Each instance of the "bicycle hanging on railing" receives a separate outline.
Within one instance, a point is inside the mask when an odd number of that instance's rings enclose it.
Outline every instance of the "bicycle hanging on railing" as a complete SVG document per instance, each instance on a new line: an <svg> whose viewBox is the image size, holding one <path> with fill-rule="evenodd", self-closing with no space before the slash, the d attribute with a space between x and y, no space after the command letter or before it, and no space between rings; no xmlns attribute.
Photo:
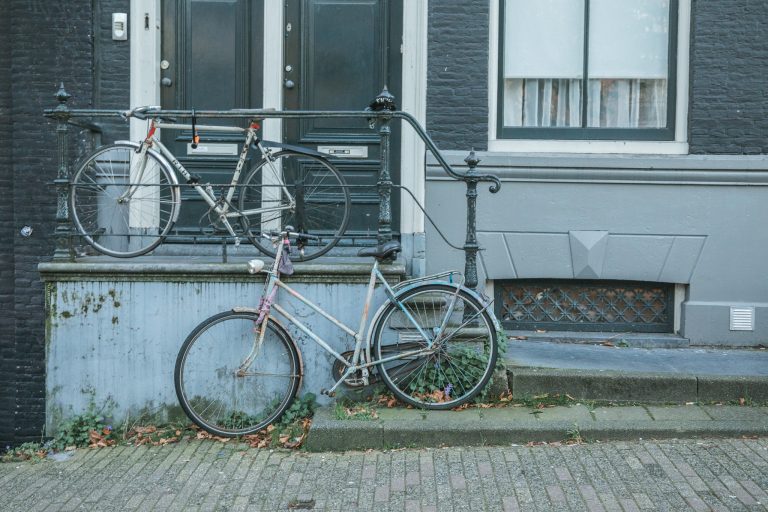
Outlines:
<svg viewBox="0 0 768 512"><path fill-rule="evenodd" d="M116 257L135 257L150 252L166 238L178 219L181 206L181 181L196 191L208 206L208 221L214 229L233 238L237 246L241 238L246 238L265 254L275 257L276 249L261 236L264 232L279 230L290 223L299 234L296 242L299 260L309 260L327 253L346 231L350 209L350 194L342 174L320 153L307 148L260 140L258 136L259 119L251 120L248 127L197 125L193 116L191 125L175 123L173 119L152 112L159 107L141 107L122 113L125 118L149 119L147 135L142 142L120 141L100 148L84 160L75 173L70 186L70 207L74 226L85 241L101 253ZM244 133L244 144L229 184L218 185L204 184L184 167L155 135L157 129L172 130L192 130L192 148L198 143L197 131ZM253 148L260 154L260 161L241 178L248 155Z"/></svg>

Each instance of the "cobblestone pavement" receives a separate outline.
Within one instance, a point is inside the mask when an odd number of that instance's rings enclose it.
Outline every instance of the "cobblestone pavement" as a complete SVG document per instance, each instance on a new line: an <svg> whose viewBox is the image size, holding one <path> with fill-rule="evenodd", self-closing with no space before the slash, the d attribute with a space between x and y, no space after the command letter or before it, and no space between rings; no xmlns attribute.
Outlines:
<svg viewBox="0 0 768 512"><path fill-rule="evenodd" d="M196 441L158 447L122 447L78 451L68 461L0 464L0 511L61 510L224 510L267 511L309 508L316 510L434 511L527 510L768 510L768 440L716 439L593 443L572 446L560 445L425 449L337 453L313 453L248 449L241 445Z"/></svg>

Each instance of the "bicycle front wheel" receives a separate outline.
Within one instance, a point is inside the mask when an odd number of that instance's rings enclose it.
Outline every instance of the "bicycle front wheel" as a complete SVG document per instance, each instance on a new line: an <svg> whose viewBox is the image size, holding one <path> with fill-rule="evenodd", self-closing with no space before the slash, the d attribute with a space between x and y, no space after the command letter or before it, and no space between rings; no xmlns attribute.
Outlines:
<svg viewBox="0 0 768 512"><path fill-rule="evenodd" d="M274 258L276 251L270 240L261 234L279 231L288 226L292 226L294 231L312 236L305 238L299 237L295 244L300 250L292 259L306 261L324 255L334 247L346 230L351 204L349 190L340 172L324 158L288 151L282 151L271 155L271 159L264 159L249 174L243 182L239 198L239 207L243 229L250 241L266 254Z"/></svg>
<svg viewBox="0 0 768 512"><path fill-rule="evenodd" d="M100 148L85 160L73 177L70 187L70 208L73 222L78 232L88 244L103 254L115 257L133 257L147 253L159 245L170 230L176 218L180 200L178 187L165 163L153 152L146 152L146 162L142 171L142 156L136 153L139 144L127 142L120 142Z"/></svg>
<svg viewBox="0 0 768 512"><path fill-rule="evenodd" d="M498 354L497 336L493 321L483 306L471 293L447 284L426 284L404 292L395 299L400 304L390 303L379 318L373 328L373 348L376 359L395 358L377 365L379 374L386 385L399 400L417 407L429 409L449 409L462 405L478 395L491 378Z"/></svg>
<svg viewBox="0 0 768 512"><path fill-rule="evenodd" d="M292 340L282 327L272 319L268 321L263 341L258 345L257 313L228 311L211 317L198 326L184 342L177 357L174 375L176 393L183 410L194 423L215 436L233 437L255 433L279 418L290 405L298 390L301 374L298 352ZM254 357L250 365L245 364L249 356Z"/></svg>

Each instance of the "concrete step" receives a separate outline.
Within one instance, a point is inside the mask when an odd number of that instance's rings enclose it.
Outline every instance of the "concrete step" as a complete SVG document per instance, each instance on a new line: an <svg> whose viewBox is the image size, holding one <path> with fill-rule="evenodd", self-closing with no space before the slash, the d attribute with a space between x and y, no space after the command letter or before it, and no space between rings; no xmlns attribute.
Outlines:
<svg viewBox="0 0 768 512"><path fill-rule="evenodd" d="M311 451L337 451L417 447L502 445L562 441L567 442L675 438L768 435L768 407L683 405L679 406L590 407L584 404L539 409L524 407L511 407L482 409L472 408L460 411L427 411L401 408L377 409L377 420L338 419L332 406L320 408L316 413L304 446Z"/></svg>

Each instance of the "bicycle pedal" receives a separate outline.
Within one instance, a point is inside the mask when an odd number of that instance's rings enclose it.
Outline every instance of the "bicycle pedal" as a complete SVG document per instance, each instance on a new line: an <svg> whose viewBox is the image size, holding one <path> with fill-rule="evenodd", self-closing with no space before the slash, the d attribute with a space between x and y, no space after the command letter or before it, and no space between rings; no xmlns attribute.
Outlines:
<svg viewBox="0 0 768 512"><path fill-rule="evenodd" d="M325 389L321 389L320 392L322 394L328 396L332 398L336 396L336 392L334 391L329 391Z"/></svg>

